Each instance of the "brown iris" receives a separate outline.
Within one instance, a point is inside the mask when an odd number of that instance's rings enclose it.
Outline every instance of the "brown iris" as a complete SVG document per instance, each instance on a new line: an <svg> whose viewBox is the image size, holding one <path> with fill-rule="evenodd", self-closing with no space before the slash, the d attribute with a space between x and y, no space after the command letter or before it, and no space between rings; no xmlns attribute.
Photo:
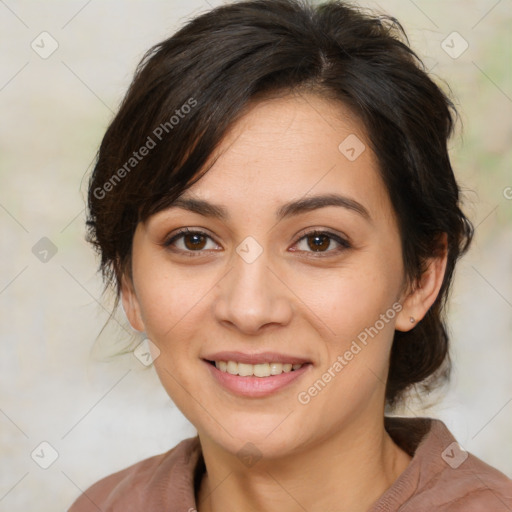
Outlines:
<svg viewBox="0 0 512 512"><path fill-rule="evenodd" d="M308 246L313 250L316 252L319 252L323 250L328 248L330 243L330 239L328 236L321 234L315 234L307 236L308 242ZM314 240L313 244L309 243L312 239ZM323 243L318 241L322 239L323 239Z"/></svg>
<svg viewBox="0 0 512 512"><path fill-rule="evenodd" d="M203 249L206 242L207 237L201 234L197 233L192 233L190 234L185 234L183 237L185 245L189 250L198 250ZM190 244L188 242L189 238L193 240Z"/></svg>

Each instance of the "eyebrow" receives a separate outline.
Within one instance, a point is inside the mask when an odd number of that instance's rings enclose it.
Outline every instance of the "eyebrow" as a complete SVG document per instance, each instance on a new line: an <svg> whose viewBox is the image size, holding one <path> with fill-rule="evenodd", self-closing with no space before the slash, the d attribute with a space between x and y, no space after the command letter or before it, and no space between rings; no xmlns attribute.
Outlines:
<svg viewBox="0 0 512 512"><path fill-rule="evenodd" d="M371 217L367 209L361 204L353 199L337 194L326 194L303 198L283 204L276 212L276 217L279 221L292 216L318 209L331 206L341 207L354 212L360 215L367 220L371 222ZM181 208L204 216L226 221L230 219L228 211L222 206L204 200L184 197L179 197L169 205L169 208Z"/></svg>

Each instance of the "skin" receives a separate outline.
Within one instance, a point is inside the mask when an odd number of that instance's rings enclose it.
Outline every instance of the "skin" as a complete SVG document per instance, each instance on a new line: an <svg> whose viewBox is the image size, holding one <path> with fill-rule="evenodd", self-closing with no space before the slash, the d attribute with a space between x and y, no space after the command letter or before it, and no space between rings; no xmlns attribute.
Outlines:
<svg viewBox="0 0 512 512"><path fill-rule="evenodd" d="M197 497L199 512L220 511L366 511L406 468L411 458L394 443L383 427L385 385L394 330L411 330L410 316L419 322L437 297L444 273L446 257L433 258L421 280L413 287L406 287L400 238L395 215L362 126L343 105L309 94L284 96L254 103L223 139L216 155L220 155L214 166L183 195L223 205L230 219L220 220L175 207L159 212L137 226L132 245L132 278L123 277L122 304L133 328L144 332L161 352L154 362L160 380L174 402L197 429L207 470ZM222 349L251 353L270 351L305 357L312 363L302 376L269 397L258 398L237 396L221 387L210 373L202 356ZM402 308L307 405L296 398L324 374L360 334L397 302ZM327 193L337 193L360 203L368 211L368 217L348 208L333 206L314 209L277 221L274 212L285 202ZM349 134L355 134L367 148L352 162L337 148ZM263 252L249 264L235 250L247 236L255 238ZM333 238L322 239L323 247L315 252L314 237L303 237L315 229L331 232L349 241L350 248L343 247ZM184 226L206 232L210 238L200 240L184 236L165 247L165 242ZM248 443L260 459L253 465L245 465L236 453Z"/></svg>

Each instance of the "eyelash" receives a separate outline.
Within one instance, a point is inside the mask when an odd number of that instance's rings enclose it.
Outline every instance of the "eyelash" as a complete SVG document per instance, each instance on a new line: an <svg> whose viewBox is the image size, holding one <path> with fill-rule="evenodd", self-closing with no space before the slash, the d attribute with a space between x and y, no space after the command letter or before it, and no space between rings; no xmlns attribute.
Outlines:
<svg viewBox="0 0 512 512"><path fill-rule="evenodd" d="M305 233L293 244L295 245L304 239L314 236L326 236L338 243L341 246L333 250L321 251L298 251L309 253L313 256L307 256L316 258L329 256L333 253L337 254L347 249L351 248L351 244L345 239L336 234L329 231L313 230ZM187 234L192 235L199 235L204 236L213 240L211 236L202 231L196 230L191 230L188 228L181 229L169 239L165 241L163 245L166 247L171 247L174 242ZM176 250L190 257L196 257L201 255L205 250L203 249L195 251L179 249Z"/></svg>

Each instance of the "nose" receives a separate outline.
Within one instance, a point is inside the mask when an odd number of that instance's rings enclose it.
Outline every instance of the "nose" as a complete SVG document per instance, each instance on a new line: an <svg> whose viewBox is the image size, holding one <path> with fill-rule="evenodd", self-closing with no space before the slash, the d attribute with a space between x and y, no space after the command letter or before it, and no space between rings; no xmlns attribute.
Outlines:
<svg viewBox="0 0 512 512"><path fill-rule="evenodd" d="M291 293L282 276L272 268L264 250L255 261L246 260L237 253L233 257L231 270L227 272L217 285L217 294L214 305L214 313L218 321L226 325L247 334L254 335L272 327L287 325L291 321L292 315Z"/></svg>

